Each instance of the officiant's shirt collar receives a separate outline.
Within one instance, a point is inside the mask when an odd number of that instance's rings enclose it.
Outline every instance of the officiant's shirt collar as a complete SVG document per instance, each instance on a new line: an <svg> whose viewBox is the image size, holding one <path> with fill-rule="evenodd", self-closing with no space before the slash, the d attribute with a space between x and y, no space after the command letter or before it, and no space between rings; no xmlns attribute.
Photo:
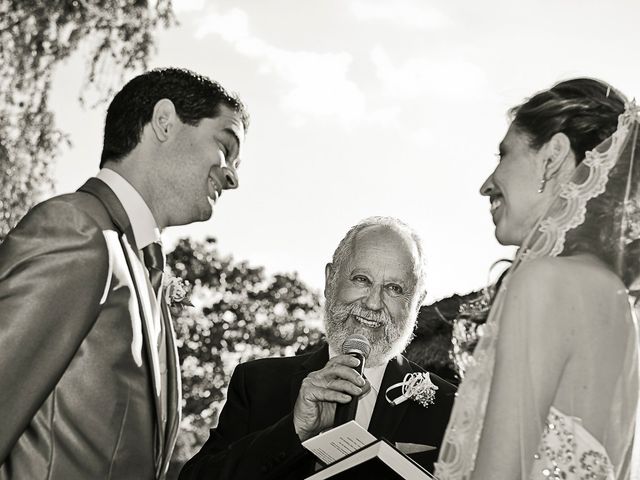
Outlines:
<svg viewBox="0 0 640 480"><path fill-rule="evenodd" d="M120 201L130 221L136 245L141 249L154 242L160 242L160 231L150 209L149 208L142 197L130 183L119 174L114 171L107 168L102 168L96 176L96 177L104 182L109 186Z"/></svg>

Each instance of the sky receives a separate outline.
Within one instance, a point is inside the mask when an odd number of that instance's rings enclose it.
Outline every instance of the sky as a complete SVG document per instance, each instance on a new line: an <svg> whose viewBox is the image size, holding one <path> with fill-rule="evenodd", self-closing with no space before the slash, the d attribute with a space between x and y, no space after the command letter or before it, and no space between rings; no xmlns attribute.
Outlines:
<svg viewBox="0 0 640 480"><path fill-rule="evenodd" d="M149 67L183 66L219 81L228 89L238 92L252 115L240 169L240 189L223 194L210 221L167 229L163 234L166 251L181 237L202 238L214 236L222 253L272 272L295 272L312 288L323 289L324 268L345 231L360 220L371 215L390 215L405 221L423 237L427 255L427 302L483 287L492 277L491 265L498 259L512 257L515 249L497 244L487 199L478 194L479 187L495 167L497 146L508 128L507 110L535 93L569 77L587 76L605 79L630 97L640 95L640 64L638 60L640 2L588 0L463 0L456 2L420 0L259 0L173 0L179 25L158 32ZM98 170L106 104L92 109L81 107L76 98L86 75L87 53L80 50L56 70L50 99L57 123L70 137L72 145L64 150L54 167L56 194L75 190Z"/></svg>

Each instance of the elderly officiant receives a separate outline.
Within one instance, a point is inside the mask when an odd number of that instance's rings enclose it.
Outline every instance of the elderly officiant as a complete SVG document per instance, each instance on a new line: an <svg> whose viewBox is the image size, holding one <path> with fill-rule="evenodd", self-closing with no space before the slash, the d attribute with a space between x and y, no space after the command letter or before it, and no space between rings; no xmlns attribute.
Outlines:
<svg viewBox="0 0 640 480"><path fill-rule="evenodd" d="M216 427L199 453L186 464L180 475L180 480L277 478L300 479L312 474L316 465L316 459L301 443L334 426L336 407L357 398L356 421L378 438L385 438L401 449L410 445L409 456L431 472L448 421L456 388L439 377L424 371L401 355L412 336L419 308L425 296L425 273L424 250L419 236L402 221L388 217L370 217L353 226L341 241L325 271L325 322L327 343L315 351L297 356L254 360L238 366L231 379L226 402ZM353 334L363 335L371 346L362 377L355 369L360 361L350 355L341 354L344 341ZM412 397L410 389L403 399L401 386L404 379L412 379L428 386L422 395Z"/></svg>

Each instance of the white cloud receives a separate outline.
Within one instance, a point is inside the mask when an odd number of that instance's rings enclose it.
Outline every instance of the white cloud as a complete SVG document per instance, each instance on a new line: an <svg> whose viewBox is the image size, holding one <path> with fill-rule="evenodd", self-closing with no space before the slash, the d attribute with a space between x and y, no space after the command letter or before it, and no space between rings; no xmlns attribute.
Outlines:
<svg viewBox="0 0 640 480"><path fill-rule="evenodd" d="M200 25L197 29L195 33L196 38L202 38L211 34L219 34L226 42L233 43L250 37L248 17L244 11L235 8L224 14L212 13L207 15L199 21Z"/></svg>
<svg viewBox="0 0 640 480"><path fill-rule="evenodd" d="M205 0L172 0L172 5L174 12L178 14L180 13L187 12L200 11L204 8L205 4Z"/></svg>
<svg viewBox="0 0 640 480"><path fill-rule="evenodd" d="M396 98L451 98L463 100L475 97L486 89L487 79L483 70L473 63L465 60L453 58L442 59L426 57L417 57L411 58L400 64L395 64L385 50L380 47L375 47L371 52L370 57L374 65L377 76L387 93Z"/></svg>
<svg viewBox="0 0 640 480"><path fill-rule="evenodd" d="M382 21L395 24L400 27L406 27L418 29L426 29L430 30L442 28L450 25L451 21L445 14L429 5L423 0L395 0L393 3L385 0L355 0L351 2L350 8L353 15L360 21Z"/></svg>
<svg viewBox="0 0 640 480"><path fill-rule="evenodd" d="M295 116L296 123L304 123L305 116L323 116L337 118L343 125L350 125L362 119L365 111L365 98L358 85L348 78L352 57L349 53L343 52L322 53L305 51L291 51L274 46L255 36L250 31L248 17L244 11L235 8L224 14L212 13L203 18L195 33L198 39L214 33L232 45L240 54L260 60L260 73L277 75L287 86L281 101L283 107Z"/></svg>

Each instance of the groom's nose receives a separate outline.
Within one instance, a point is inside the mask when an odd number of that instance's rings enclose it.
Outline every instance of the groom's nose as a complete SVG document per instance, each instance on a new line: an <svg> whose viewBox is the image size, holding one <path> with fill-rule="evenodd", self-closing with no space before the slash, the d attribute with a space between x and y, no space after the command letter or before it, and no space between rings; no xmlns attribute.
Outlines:
<svg viewBox="0 0 640 480"><path fill-rule="evenodd" d="M234 189L238 188L239 184L239 180L237 172L232 166L225 166L222 168L224 177L225 185L224 189Z"/></svg>

